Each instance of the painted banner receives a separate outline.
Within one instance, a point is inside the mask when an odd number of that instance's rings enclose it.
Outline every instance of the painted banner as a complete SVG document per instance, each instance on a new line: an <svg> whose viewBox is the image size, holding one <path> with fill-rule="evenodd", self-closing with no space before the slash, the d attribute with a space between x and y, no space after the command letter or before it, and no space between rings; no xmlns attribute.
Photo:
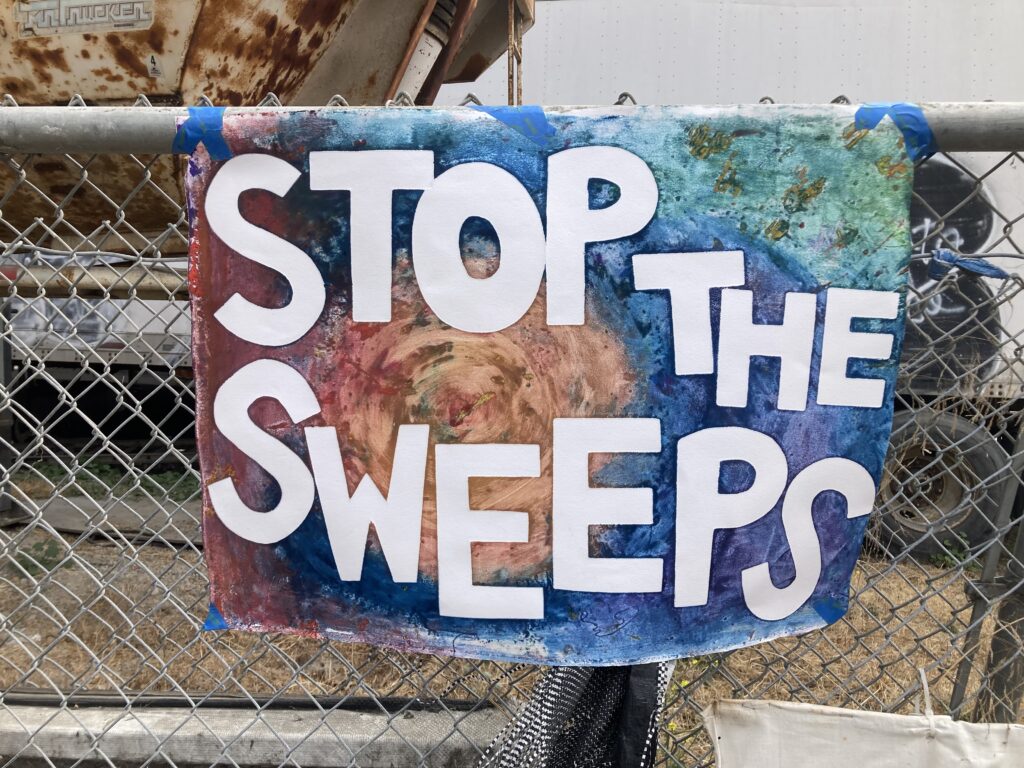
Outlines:
<svg viewBox="0 0 1024 768"><path fill-rule="evenodd" d="M860 121L853 107L340 109L194 113L178 132L196 148L187 170L198 441L204 491L204 540L211 587L210 628L284 631L425 652L554 664L626 664L718 651L821 627L842 617L889 438L908 258L911 167L900 129L888 119Z"/></svg>

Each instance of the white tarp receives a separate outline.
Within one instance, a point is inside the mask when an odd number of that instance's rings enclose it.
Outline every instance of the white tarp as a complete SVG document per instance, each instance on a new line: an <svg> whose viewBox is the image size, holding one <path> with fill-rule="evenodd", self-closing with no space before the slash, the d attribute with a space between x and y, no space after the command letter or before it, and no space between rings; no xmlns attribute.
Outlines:
<svg viewBox="0 0 1024 768"><path fill-rule="evenodd" d="M714 745L717 768L821 768L864 768L868 766L899 766L903 768L944 768L948 766L969 766L973 768L1019 768L1024 765L1024 725L980 724L955 721L944 715L899 715L775 701L723 700L713 703L702 715Z"/></svg>

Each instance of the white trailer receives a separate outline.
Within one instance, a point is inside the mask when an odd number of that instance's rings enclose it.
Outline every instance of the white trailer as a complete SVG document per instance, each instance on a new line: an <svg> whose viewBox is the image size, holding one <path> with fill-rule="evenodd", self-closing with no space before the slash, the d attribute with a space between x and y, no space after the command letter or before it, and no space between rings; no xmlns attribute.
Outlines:
<svg viewBox="0 0 1024 768"><path fill-rule="evenodd" d="M523 90L526 104L610 104L626 91L642 104L749 104L767 98L779 103L823 103L842 97L852 102L1024 102L1018 55L1024 20L1024 2L1015 0L537 0L535 26L524 45ZM1024 393L1024 366L1018 353L1024 333L1024 302L1018 286L960 271L939 285L929 273L926 254L937 247L969 254L1018 254L1017 258L989 258L1011 273L1024 273L1015 228L1024 215L1024 162L1015 155L971 152L935 156L917 168L911 222L920 258L912 262L904 360L919 364L904 366L889 465L880 492L885 532L921 552L939 554L990 538L1002 491L1013 420ZM500 103L505 97L505 69L499 61L472 86L483 103ZM976 407L955 413L921 404L954 393ZM466 96L462 86L444 86L438 103L458 103Z"/></svg>

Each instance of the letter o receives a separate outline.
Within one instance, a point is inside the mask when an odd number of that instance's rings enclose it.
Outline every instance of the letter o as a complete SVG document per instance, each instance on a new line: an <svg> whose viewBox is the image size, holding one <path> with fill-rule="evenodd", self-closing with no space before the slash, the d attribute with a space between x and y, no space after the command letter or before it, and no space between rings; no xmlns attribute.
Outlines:
<svg viewBox="0 0 1024 768"><path fill-rule="evenodd" d="M545 265L545 237L539 213L527 190L512 174L491 164L478 162L458 165L439 175L421 197L415 215L412 230L412 261L419 288L428 305L443 322L457 329L479 333L499 331L517 322L528 310L537 296ZM497 233L500 245L500 262L497 270L487 278L474 278L466 271L460 251L460 236L465 220L475 216L487 220Z"/></svg>

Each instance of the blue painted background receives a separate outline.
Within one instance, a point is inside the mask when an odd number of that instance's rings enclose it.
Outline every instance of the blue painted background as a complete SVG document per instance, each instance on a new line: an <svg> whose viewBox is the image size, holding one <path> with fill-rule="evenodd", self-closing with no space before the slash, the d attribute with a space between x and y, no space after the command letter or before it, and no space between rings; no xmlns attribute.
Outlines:
<svg viewBox="0 0 1024 768"><path fill-rule="evenodd" d="M846 610L851 571L859 554L867 517L848 521L842 497L826 492L815 502L814 517L822 548L823 572L813 596L802 609L781 622L764 622L747 611L740 588L740 572L767 561L776 585L786 585L794 574L778 508L751 526L716 533L709 604L698 608L673 608L676 441L698 429L735 424L771 435L784 449L791 479L804 467L827 456L847 457L866 467L878 483L888 440L903 318L871 324L871 329L895 334L897 341L890 360L853 362L850 375L885 379L886 406L876 410L815 405L825 288L830 286L903 291L910 246L907 222L911 175L901 135L887 120L870 131L854 127L852 107L821 108L630 108L600 112L359 109L225 117L224 135L232 152L272 151L308 173L308 151L315 149L432 149L438 172L469 161L491 162L511 172L526 186L544 216L547 156L564 148L602 144L622 147L642 157L653 170L661 194L655 219L634 237L587 246L587 322L607 328L621 341L638 384L619 415L661 419L663 448L660 455L619 455L597 473L593 485L654 488L654 526L607 528L598 542L603 552L665 558L664 594L614 595L551 590L548 571L514 584L546 586L544 622L462 620L438 616L436 584L425 575L415 586L392 584L380 552L371 546L361 583L339 581L318 504L297 531L278 545L262 547L234 541L208 508L205 521L213 600L230 628L303 631L349 641L365 640L413 650L546 663L617 664L707 653L814 629L839 618ZM708 250L743 250L756 322L780 323L785 291L818 293L818 321L809 404L805 412L777 411L778 361L760 358L752 365L748 408L716 407L715 376L675 376L668 293L633 290L632 254ZM350 277L346 193L310 192L305 176L285 199L274 229L311 255L331 288L329 301L348 307ZM396 263L408 255L412 216L419 193L397 193L393 232ZM220 346L196 345L200 398L210 400ZM205 480L237 458L215 439L202 440L200 446ZM193 160L188 189L192 209L218 165L199 151ZM199 274L230 257L204 240L201 212L193 215ZM724 491L741 490L751 481L743 466L726 465L720 482ZM213 299L199 296L194 306L198 335L212 323ZM592 206L613 202L617 191L599 183L592 185ZM252 489L269 506L278 492L271 482ZM300 432L281 434L302 455ZM298 345L283 358L300 361L309 352ZM717 339L718 290L712 294L713 329ZM487 226L468 231L486 241Z"/></svg>

